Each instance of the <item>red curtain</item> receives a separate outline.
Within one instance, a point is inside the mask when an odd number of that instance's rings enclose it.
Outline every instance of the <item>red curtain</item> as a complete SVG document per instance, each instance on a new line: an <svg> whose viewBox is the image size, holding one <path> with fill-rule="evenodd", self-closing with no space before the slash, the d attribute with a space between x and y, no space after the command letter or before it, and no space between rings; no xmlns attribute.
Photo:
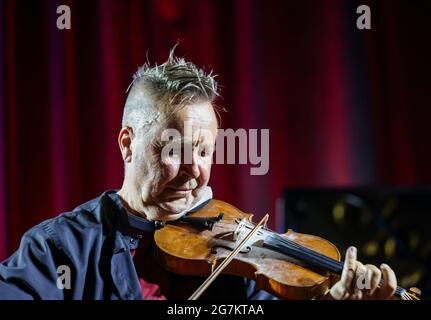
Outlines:
<svg viewBox="0 0 431 320"><path fill-rule="evenodd" d="M120 125L125 92L135 70L147 60L160 63L166 59L169 49L179 40L178 54L219 74L223 99L218 103L230 111L221 115L223 128L270 129L270 170L265 176L250 176L250 165L214 165L211 182L216 196L260 217L267 212L272 213L273 225L277 198L285 186L306 186L392 184L415 185L431 182L429 135L431 74L430 25L427 19L431 8L429 1L354 1L336 0L320 1L198 0L168 0L86 1L70 0L3 1L0 6L0 260L15 251L23 233L31 226L97 196L105 190L121 187L123 167L116 140ZM356 7L368 3L372 14L372 30L356 29ZM56 29L57 6L67 4L71 8L72 30Z"/></svg>

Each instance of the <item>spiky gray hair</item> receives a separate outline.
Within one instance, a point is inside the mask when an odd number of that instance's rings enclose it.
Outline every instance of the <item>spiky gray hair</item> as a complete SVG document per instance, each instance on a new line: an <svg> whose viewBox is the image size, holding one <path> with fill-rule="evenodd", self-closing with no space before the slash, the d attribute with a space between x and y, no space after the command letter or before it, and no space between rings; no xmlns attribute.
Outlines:
<svg viewBox="0 0 431 320"><path fill-rule="evenodd" d="M214 105L214 101L219 94L218 90L218 86L212 71L207 72L190 62L187 62L182 58L175 57L173 48L170 53L167 61L160 65L151 66L148 62L139 68L133 77L133 80L127 91L128 95L123 112L122 127L129 126L136 130L143 126L147 125L160 120L161 116L168 117L184 105L200 100L208 101Z"/></svg>

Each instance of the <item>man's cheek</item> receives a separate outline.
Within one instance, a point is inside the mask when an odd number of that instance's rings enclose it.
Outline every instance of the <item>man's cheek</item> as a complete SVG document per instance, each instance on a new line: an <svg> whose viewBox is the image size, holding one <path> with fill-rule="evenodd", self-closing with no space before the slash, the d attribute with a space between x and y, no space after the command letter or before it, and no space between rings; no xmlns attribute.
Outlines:
<svg viewBox="0 0 431 320"><path fill-rule="evenodd" d="M208 164L204 166L203 167L201 170L201 179L200 179L202 184L207 184L210 177L211 169L211 164Z"/></svg>
<svg viewBox="0 0 431 320"><path fill-rule="evenodd" d="M152 196L151 191L151 185L148 183L144 183L140 186L140 191L142 200L144 203L149 202Z"/></svg>
<svg viewBox="0 0 431 320"><path fill-rule="evenodd" d="M165 185L169 183L171 181L177 176L179 168L179 165L173 164L172 163L168 165L164 165L161 171L159 171L163 173L162 174L161 180L163 180L163 185Z"/></svg>

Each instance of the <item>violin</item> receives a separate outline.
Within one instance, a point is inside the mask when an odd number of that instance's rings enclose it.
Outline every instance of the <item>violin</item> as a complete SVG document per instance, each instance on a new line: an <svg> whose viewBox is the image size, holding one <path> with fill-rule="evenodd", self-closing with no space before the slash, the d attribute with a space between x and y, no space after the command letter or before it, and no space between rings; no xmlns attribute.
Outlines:
<svg viewBox="0 0 431 320"><path fill-rule="evenodd" d="M336 246L327 240L317 236L299 233L289 230L283 234L279 234L269 229L265 225L257 227L252 221L252 214L248 214L229 204L220 200L212 199L201 209L185 216L178 221L165 223L163 227L156 231L154 236L155 244L155 258L160 265L169 271L180 274L198 276L211 276L224 262L228 262L221 272L249 278L256 281L257 288L264 290L282 299L313 299L323 296L336 281L343 271L343 264L340 253ZM403 300L414 300L418 299L417 295L398 286L394 295ZM236 250L234 257L231 254ZM251 236L251 230L255 230ZM242 240L242 246L238 246Z"/></svg>

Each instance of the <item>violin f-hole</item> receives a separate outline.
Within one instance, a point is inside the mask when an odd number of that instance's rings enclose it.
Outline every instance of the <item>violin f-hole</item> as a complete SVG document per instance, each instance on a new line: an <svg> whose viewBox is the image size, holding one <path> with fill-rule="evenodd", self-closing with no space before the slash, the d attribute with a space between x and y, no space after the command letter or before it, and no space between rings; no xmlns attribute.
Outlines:
<svg viewBox="0 0 431 320"><path fill-rule="evenodd" d="M210 248L212 254L217 254L217 248L224 248L224 249L232 251L234 249L230 247L225 245L218 244ZM251 251L251 247L250 246L245 246L241 251L240 249L239 253L245 254L250 252Z"/></svg>

